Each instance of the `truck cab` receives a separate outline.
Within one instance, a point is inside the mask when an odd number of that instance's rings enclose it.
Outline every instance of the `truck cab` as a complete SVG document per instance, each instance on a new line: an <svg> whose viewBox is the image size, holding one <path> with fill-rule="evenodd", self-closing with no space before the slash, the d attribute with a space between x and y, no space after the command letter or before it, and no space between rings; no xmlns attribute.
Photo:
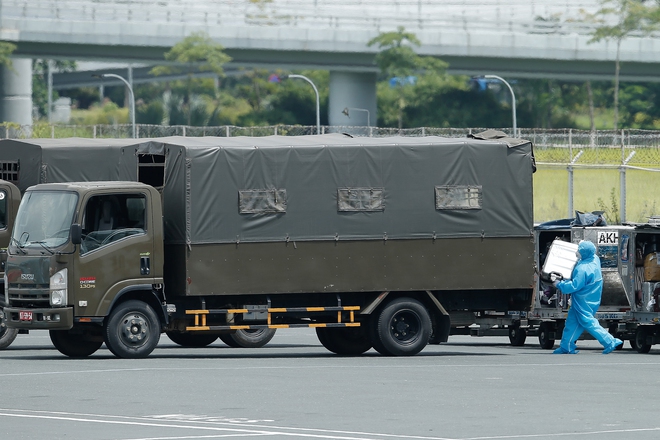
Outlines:
<svg viewBox="0 0 660 440"><path fill-rule="evenodd" d="M160 195L152 186L134 182L91 182L35 185L27 190L20 205L8 251L5 280L5 315L8 327L19 329L47 329L55 347L64 354L75 357L86 356L96 351L104 341L112 352L122 357L135 357L145 350L151 351L157 343L164 321L162 215Z"/></svg>

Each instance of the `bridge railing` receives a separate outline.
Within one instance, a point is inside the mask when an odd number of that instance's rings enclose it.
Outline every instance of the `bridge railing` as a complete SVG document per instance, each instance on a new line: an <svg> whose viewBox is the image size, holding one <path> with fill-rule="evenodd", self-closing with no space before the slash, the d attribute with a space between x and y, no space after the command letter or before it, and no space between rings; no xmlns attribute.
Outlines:
<svg viewBox="0 0 660 440"><path fill-rule="evenodd" d="M185 0L162 0L155 2L148 0L134 0L130 2L115 0L0 0L0 13L6 18L76 22L157 23L182 23L195 26L282 26L314 29L321 28L333 28L390 30L402 25L408 29L436 29L440 27L460 27L473 30L530 33L587 34L593 30L593 26L578 20L581 10L594 11L598 8L598 0L571 1L529 0L512 8L509 2L502 0L440 2L429 0L401 0L390 2L371 0L277 0L261 1L235 0L208 0L204 2Z"/></svg>

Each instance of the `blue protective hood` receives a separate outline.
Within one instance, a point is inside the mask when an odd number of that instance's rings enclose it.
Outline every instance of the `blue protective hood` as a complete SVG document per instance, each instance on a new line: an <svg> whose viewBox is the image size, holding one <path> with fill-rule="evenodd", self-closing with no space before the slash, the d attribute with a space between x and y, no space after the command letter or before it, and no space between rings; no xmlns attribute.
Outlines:
<svg viewBox="0 0 660 440"><path fill-rule="evenodd" d="M595 255L596 251L596 247L592 242L588 241L581 241L578 245L578 252L580 253L581 259L585 261L591 259Z"/></svg>

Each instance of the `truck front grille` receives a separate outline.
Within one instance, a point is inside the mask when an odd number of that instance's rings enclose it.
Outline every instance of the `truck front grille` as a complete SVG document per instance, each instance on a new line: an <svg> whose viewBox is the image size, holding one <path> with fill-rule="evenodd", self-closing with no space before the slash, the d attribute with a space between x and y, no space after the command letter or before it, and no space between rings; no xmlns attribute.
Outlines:
<svg viewBox="0 0 660 440"><path fill-rule="evenodd" d="M14 307L19 306L29 307L27 306L40 307L49 306L50 296L50 285L34 285L27 289L20 289L17 284L15 285L9 284L9 304Z"/></svg>

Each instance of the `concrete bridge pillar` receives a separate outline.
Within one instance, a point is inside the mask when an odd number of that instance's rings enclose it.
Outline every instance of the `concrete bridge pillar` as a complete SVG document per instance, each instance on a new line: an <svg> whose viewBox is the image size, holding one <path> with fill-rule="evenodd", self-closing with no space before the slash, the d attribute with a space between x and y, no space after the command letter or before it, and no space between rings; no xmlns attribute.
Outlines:
<svg viewBox="0 0 660 440"><path fill-rule="evenodd" d="M12 58L12 67L0 66L0 122L12 122L24 125L32 125L32 59Z"/></svg>
<svg viewBox="0 0 660 440"><path fill-rule="evenodd" d="M344 71L330 71L329 102L328 117L330 126L377 126L377 104L376 91L377 73L348 72ZM349 117L343 113L344 109L348 109Z"/></svg>

